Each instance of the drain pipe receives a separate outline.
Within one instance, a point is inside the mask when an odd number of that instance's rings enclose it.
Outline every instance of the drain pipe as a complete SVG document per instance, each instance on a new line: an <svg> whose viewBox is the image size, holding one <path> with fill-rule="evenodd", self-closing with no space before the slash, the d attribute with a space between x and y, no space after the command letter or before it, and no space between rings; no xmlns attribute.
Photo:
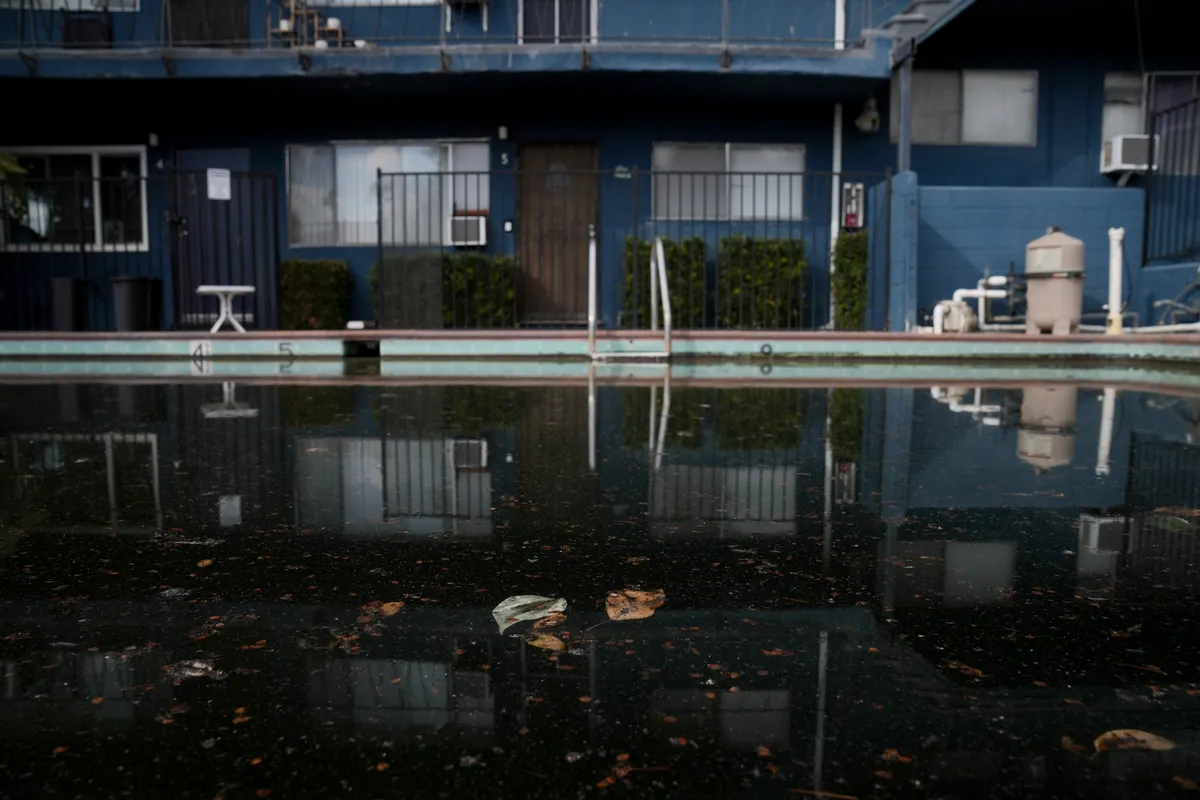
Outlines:
<svg viewBox="0 0 1200 800"><path fill-rule="evenodd" d="M1123 243L1125 233L1124 228L1110 228L1108 232L1110 246L1107 321L1107 333L1111 335L1119 335L1123 333L1122 297Z"/></svg>

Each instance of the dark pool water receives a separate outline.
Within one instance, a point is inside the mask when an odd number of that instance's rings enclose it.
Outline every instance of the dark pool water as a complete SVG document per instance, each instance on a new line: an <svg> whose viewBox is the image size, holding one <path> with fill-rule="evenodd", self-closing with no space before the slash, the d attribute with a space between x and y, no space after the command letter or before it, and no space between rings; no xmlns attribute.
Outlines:
<svg viewBox="0 0 1200 800"><path fill-rule="evenodd" d="M0 797L141 798L439 797L456 798L1200 798L1200 399L1034 383L981 389L709 389L661 386L566 387L173 385L0 385ZM519 594L544 597L515 625L498 605Z"/></svg>

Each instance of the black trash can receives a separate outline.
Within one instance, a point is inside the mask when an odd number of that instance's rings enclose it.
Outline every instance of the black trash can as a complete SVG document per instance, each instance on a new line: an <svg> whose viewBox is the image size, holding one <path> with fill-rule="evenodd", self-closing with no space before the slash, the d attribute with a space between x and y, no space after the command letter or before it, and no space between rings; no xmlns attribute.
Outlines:
<svg viewBox="0 0 1200 800"><path fill-rule="evenodd" d="M75 278L54 278L52 282L52 322L54 331L61 332L86 331L88 327L87 283L83 280Z"/></svg>
<svg viewBox="0 0 1200 800"><path fill-rule="evenodd" d="M120 332L141 331L157 331L162 329L162 280L155 278L129 277L116 277L111 280L113 287L113 304L116 331Z"/></svg>

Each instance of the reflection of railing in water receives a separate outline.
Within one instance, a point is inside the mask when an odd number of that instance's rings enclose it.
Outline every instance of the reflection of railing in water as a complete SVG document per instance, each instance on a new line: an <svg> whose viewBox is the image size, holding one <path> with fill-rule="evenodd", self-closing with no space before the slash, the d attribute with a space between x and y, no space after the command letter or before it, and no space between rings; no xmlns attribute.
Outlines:
<svg viewBox="0 0 1200 800"><path fill-rule="evenodd" d="M23 487L23 501L45 515L44 521L32 527L42 530L64 529L74 533L95 530L104 532L151 533L163 527L158 437L151 433L57 434L46 433L26 434L10 434L11 467ZM101 488L89 479L103 480L104 508L95 506ZM39 491L52 493L39 503L34 501Z"/></svg>
<svg viewBox="0 0 1200 800"><path fill-rule="evenodd" d="M407 532L421 534L453 533L489 536L492 531L492 483L486 439L426 438L380 440L354 437L297 439L296 482L298 523L305 528L334 528L352 533Z"/></svg>

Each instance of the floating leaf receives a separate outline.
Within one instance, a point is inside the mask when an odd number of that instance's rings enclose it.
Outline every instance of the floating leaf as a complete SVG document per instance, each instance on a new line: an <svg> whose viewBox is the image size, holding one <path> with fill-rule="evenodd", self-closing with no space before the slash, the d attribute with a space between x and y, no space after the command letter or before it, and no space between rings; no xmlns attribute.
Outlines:
<svg viewBox="0 0 1200 800"><path fill-rule="evenodd" d="M665 592L661 590L653 591L622 590L609 593L606 602L606 610L610 619L616 621L643 619L652 616L654 612L665 603Z"/></svg>
<svg viewBox="0 0 1200 800"><path fill-rule="evenodd" d="M384 617L390 617L396 614L404 607L404 603L399 601L381 603L379 610Z"/></svg>
<svg viewBox="0 0 1200 800"><path fill-rule="evenodd" d="M501 633L519 621L536 621L555 613L560 613L566 610L567 602L565 598L556 599L537 595L520 595L507 598L495 607L492 613Z"/></svg>
<svg viewBox="0 0 1200 800"><path fill-rule="evenodd" d="M1097 751L1130 749L1160 751L1167 751L1175 748L1176 744L1169 740L1151 733L1134 729L1117 729L1103 733L1093 741Z"/></svg>
<svg viewBox="0 0 1200 800"><path fill-rule="evenodd" d="M536 634L531 636L526 640L531 646L546 650L557 651L566 651L568 648L567 644L559 638L549 634Z"/></svg>
<svg viewBox="0 0 1200 800"><path fill-rule="evenodd" d="M1090 753L1091 751L1086 747L1077 743L1069 736L1064 735L1061 739L1062 747L1066 750L1078 754Z"/></svg>
<svg viewBox="0 0 1200 800"><path fill-rule="evenodd" d="M553 613L540 620L536 621L533 627L536 630L552 627L565 623L567 618L565 614L559 613Z"/></svg>

